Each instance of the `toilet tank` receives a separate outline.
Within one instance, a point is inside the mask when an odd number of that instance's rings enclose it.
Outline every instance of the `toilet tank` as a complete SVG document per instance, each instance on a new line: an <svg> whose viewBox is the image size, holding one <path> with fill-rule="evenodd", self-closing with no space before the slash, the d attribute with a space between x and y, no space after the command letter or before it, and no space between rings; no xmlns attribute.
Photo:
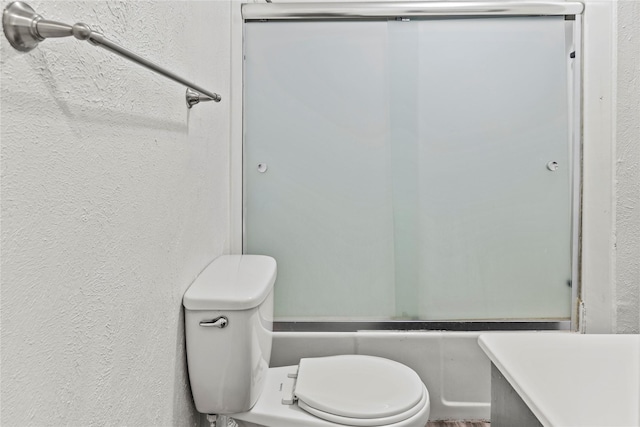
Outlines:
<svg viewBox="0 0 640 427"><path fill-rule="evenodd" d="M192 392L196 408L200 413L215 414L230 414L247 411L255 404L261 392L268 369L271 351L273 314L273 288L276 276L276 262L272 257L255 255L226 255L216 259L203 270L186 292L183 298L188 369Z"/></svg>

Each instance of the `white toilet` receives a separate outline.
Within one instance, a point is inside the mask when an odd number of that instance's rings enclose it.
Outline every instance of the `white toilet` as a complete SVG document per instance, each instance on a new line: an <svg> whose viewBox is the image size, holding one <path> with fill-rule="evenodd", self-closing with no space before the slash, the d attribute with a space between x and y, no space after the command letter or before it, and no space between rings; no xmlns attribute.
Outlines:
<svg viewBox="0 0 640 427"><path fill-rule="evenodd" d="M276 262L272 257L253 255L232 255L216 258L198 277L183 296L189 378L196 407L199 412L207 414L227 415L240 422L267 427L327 427L352 426L424 427L428 419L430 407L428 391L414 370L400 363L383 358L360 355L347 355L301 359L298 365L274 368L269 368L272 338L273 290L276 274Z"/></svg>

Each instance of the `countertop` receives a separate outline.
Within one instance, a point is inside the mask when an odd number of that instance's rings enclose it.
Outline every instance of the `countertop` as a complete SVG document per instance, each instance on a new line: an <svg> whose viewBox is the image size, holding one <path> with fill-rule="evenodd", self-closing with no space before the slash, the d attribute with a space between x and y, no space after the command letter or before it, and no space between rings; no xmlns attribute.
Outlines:
<svg viewBox="0 0 640 427"><path fill-rule="evenodd" d="M480 346L541 423L545 426L579 427L596 426L640 426L640 335L586 335L574 333L499 333L483 334L478 338Z"/></svg>

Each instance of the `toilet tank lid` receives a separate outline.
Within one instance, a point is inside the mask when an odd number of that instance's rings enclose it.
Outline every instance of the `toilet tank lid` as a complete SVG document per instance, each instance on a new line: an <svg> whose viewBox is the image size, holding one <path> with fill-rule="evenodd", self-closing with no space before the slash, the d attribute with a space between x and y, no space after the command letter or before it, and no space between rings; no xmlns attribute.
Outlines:
<svg viewBox="0 0 640 427"><path fill-rule="evenodd" d="M217 258L208 265L199 275L187 290L183 298L183 306L189 310L244 310L254 308L263 302L272 289L275 281L277 268L275 260L271 257L258 255L225 255Z"/></svg>

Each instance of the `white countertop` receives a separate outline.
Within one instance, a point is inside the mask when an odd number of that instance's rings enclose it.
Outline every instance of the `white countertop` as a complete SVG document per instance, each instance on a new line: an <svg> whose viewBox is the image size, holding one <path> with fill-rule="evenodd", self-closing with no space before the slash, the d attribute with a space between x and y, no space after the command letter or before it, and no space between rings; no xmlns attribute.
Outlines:
<svg viewBox="0 0 640 427"><path fill-rule="evenodd" d="M544 426L579 427L596 426L603 427L640 426L640 335L584 335L572 333L498 333L484 334L479 337L479 345Z"/></svg>

